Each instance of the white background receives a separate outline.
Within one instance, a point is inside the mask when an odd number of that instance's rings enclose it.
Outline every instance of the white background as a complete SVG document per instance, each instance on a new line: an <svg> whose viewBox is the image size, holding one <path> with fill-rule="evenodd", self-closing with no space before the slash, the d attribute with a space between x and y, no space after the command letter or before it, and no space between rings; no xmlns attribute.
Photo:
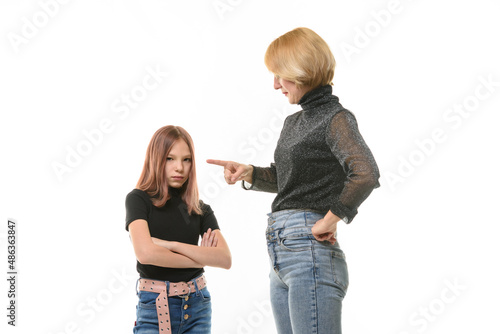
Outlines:
<svg viewBox="0 0 500 334"><path fill-rule="evenodd" d="M268 297L268 267L264 231L273 196L224 185L221 168L204 163L207 158L225 159L265 166L269 165L284 117L298 109L272 88L272 77L263 64L264 51L272 40L295 27L306 26L320 34L331 47L337 61L334 90L343 105L355 113L361 131L382 170L381 185L361 207L352 225L339 225L339 240L346 254L350 272L350 285L343 309L344 333L414 334L419 333L499 333L498 215L500 74L498 40L500 3L490 0L458 1L245 1L241 0L199 1L91 1L2 1L0 8L1 35L0 90L1 200L0 259L7 278L7 218L17 220L17 327L7 326L7 280L0 279L1 333L130 333L135 319L135 258L124 224L124 199L139 177L147 145L155 130L167 124L181 125L191 133L195 143L200 192L214 210L234 257L231 270L206 269L213 300L213 334L275 333ZM155 88L149 73L159 72ZM83 156L70 158L72 150L80 150ZM96 133L104 121L106 133ZM57 174L53 165L67 167ZM148 91L142 87L144 79L150 84ZM123 99L133 97L128 108ZM93 144L84 133L93 133Z"/></svg>

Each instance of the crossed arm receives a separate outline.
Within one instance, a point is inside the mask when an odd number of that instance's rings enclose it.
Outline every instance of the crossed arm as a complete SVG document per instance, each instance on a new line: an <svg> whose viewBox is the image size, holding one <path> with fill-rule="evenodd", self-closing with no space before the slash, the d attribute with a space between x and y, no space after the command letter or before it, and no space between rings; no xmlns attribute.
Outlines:
<svg viewBox="0 0 500 334"><path fill-rule="evenodd" d="M174 242L153 238L150 235L147 221L142 219L138 219L129 224L129 231L137 260L143 264L174 268L201 268L205 266L210 266L228 269L231 267L231 256L228 245L219 230L209 231L203 236L201 245L197 246L178 242Z"/></svg>
<svg viewBox="0 0 500 334"><path fill-rule="evenodd" d="M200 246L193 245L179 242L162 240L163 239L152 238L154 244L165 248L173 252L187 257L197 262L207 266L217 267L227 269L231 268L231 255L227 244L220 231L221 230L213 230L209 229L203 236Z"/></svg>

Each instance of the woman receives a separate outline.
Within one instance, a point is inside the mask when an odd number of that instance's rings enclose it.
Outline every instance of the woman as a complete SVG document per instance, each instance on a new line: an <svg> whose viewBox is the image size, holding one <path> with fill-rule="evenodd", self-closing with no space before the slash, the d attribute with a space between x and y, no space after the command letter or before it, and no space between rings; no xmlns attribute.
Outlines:
<svg viewBox="0 0 500 334"><path fill-rule="evenodd" d="M137 270L139 271L137 317L134 333L192 333L205 334L210 333L211 323L211 306L210 295L206 286L203 267L211 266L229 269L231 265L231 257L229 249L219 229L218 223L210 206L199 200L195 169L194 148L191 137L183 128L175 126L165 126L156 131L149 144L142 173L136 187L126 196L126 228L129 232L137 260ZM197 246L200 235L203 235L200 246Z"/></svg>
<svg viewBox="0 0 500 334"><path fill-rule="evenodd" d="M271 300L278 333L284 334L341 333L341 307L348 285L348 274L344 255L336 239L337 223L341 220L349 224L357 213L357 208L378 185L379 172L375 160L359 132L354 115L342 107L337 97L332 94L332 82L335 65L335 60L326 42L312 30L305 28L297 28L278 38L269 45L265 57L265 64L274 75L274 88L281 91L291 104L298 104L304 109L287 117L274 154L275 162L266 168L220 160L207 160L213 164L223 166L226 182L232 184L242 179L242 188L277 193L269 216L267 234L269 256L272 268L270 276Z"/></svg>

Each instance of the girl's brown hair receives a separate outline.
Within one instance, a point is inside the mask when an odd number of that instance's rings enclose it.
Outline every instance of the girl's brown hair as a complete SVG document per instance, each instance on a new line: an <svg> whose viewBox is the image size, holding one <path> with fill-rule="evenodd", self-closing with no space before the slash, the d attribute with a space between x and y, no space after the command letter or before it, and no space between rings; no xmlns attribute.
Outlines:
<svg viewBox="0 0 500 334"><path fill-rule="evenodd" d="M181 140L185 141L189 148L191 153L191 169L187 180L183 185L181 189L181 197L188 207L188 214L195 212L197 215L202 213L200 206L199 195L196 176L196 170L194 150L194 145L191 137L187 131L181 127L177 126L168 125L157 130L153 136L148 146L145 161L141 175L137 183L136 188L144 191L152 198L153 205L157 207L162 207L170 197L168 190L168 183L166 177L166 165L167 157L173 145L177 140Z"/></svg>

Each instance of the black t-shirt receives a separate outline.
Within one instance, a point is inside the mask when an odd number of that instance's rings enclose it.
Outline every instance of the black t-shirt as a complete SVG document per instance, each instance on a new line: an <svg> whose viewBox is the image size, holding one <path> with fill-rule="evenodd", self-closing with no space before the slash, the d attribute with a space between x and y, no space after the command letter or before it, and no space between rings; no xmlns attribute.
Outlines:
<svg viewBox="0 0 500 334"><path fill-rule="evenodd" d="M178 189L169 189L170 198L163 207L159 208L153 205L150 197L143 190L133 189L126 197L126 229L128 232L129 224L138 219L143 219L147 221L151 236L157 238L170 241L176 241L193 245L197 245L200 236L210 228L213 230L219 229L218 223L210 206L200 201L203 213L200 215L193 213L189 215L187 210L187 206L181 198ZM203 268L173 268L161 267L153 265L144 265L137 261L137 270L142 278L148 278L158 280L175 282L184 281L188 281L200 275L204 272Z"/></svg>

